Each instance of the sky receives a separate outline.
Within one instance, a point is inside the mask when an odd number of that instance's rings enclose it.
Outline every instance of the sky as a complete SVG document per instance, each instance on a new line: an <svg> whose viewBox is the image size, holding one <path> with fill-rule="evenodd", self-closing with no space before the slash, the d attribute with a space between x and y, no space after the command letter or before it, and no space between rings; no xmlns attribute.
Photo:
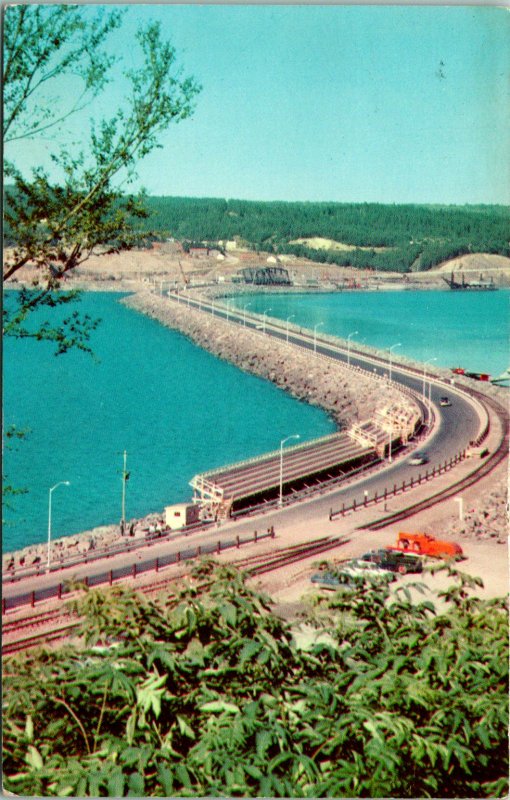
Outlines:
<svg viewBox="0 0 510 800"><path fill-rule="evenodd" d="M485 6L219 5L128 5L121 31L112 35L111 50L123 56L128 66L137 66L133 37L141 23L157 19L174 46L184 75L192 75L203 86L192 117L169 128L160 141L163 146L138 165L139 182L150 194L263 200L462 204L469 203L510 203L510 10ZM5 151L23 169L39 164L48 165L54 138L30 143L18 143ZM113 80L100 104L74 119L72 135L79 138L93 112L97 115L122 101L123 82Z"/></svg>

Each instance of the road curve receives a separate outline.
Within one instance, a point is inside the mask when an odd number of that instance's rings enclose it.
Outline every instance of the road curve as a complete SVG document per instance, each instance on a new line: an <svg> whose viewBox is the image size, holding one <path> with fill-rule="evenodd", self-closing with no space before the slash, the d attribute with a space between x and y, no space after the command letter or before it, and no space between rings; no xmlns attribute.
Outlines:
<svg viewBox="0 0 510 800"><path fill-rule="evenodd" d="M203 547L237 536L251 535L258 526L259 531L272 525L276 529L284 519L287 524L302 519L302 506L292 504L287 507L269 512L260 520L242 519L228 524L228 530L207 529L199 531L185 540L190 544L183 548L183 536L177 536L131 553L123 553L101 561L78 565L11 583L3 583L3 597L12 603L18 597L34 590L50 590L69 578L83 579L104 573L105 569L116 569L136 563L142 568L157 557L183 551L192 555L198 541ZM426 446L430 461L428 467L433 468L461 452L478 437L483 426L484 407L465 390L448 384L432 375L426 375L427 389L430 380L431 411L435 422L427 437ZM392 463L347 485L308 500L308 513L320 515L328 514L331 506L350 505L354 499L360 506L366 493L383 495L384 491L418 474L420 468L409 466L409 455L398 458ZM264 332L260 331L260 318L242 314L211 303L189 299L190 305L255 330L262 336L269 336L286 341L287 333L285 326L272 319L266 319ZM311 352L312 357L328 357L347 364L348 357L346 348L314 336L309 331L289 332L288 341ZM423 395L424 374L394 362L392 366L392 380L419 398ZM385 375L388 370L387 360L375 355L366 355L350 348L349 359L351 367ZM443 408L439 404L440 397L447 393L452 400L452 406Z"/></svg>

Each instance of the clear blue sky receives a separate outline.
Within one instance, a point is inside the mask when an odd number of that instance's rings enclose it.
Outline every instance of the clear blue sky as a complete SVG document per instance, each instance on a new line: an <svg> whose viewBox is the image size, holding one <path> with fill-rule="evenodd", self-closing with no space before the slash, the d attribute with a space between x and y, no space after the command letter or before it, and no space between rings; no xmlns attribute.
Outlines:
<svg viewBox="0 0 510 800"><path fill-rule="evenodd" d="M510 203L510 14L506 8L467 6L312 6L129 5L121 33L116 33L111 45L130 62L134 33L141 22L156 18L176 49L185 75L192 74L203 86L193 117L169 129L162 141L163 147L139 165L140 183L152 194L256 199L449 203ZM19 164L45 160L51 142L15 149ZM121 88L112 83L108 104Z"/></svg>

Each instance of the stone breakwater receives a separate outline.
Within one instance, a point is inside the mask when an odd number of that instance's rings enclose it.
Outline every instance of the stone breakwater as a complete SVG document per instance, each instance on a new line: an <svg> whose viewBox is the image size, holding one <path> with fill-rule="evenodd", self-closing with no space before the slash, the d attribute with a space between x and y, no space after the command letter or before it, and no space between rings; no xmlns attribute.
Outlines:
<svg viewBox="0 0 510 800"><path fill-rule="evenodd" d="M122 299L122 303L157 320L166 326L182 333L200 347L250 373L271 381L297 399L319 407L326 411L340 428L345 428L356 422L372 418L377 408L395 401L408 407L412 401L394 386L390 386L385 380L343 366L286 343L275 340L259 332L187 307L185 303L177 303L144 290ZM110 546L122 540L118 525L107 525L69 537L63 537L52 542L52 563ZM7 553L3 555L3 570L43 566L46 562L46 545L42 543L29 546L13 554ZM133 536L143 538L148 527L162 524L159 514L152 514L140 520L127 521L129 530L133 524Z"/></svg>
<svg viewBox="0 0 510 800"><path fill-rule="evenodd" d="M158 320L164 325L182 333L196 344L214 355L235 365L242 370L271 381L297 399L322 408L331 416L339 428L345 428L356 422L372 418L376 409L393 402L408 406L412 402L409 397L386 381L361 371L357 371L304 350L291 344L276 340L262 333L188 307L184 302L179 303L144 291L121 300L124 305Z"/></svg>
<svg viewBox="0 0 510 800"><path fill-rule="evenodd" d="M470 539L489 539L501 544L506 544L508 540L508 530L509 518L507 506L508 496L508 480L506 476L496 480L491 489L475 501L466 504L463 521L457 519L448 526L448 533L452 536L461 536Z"/></svg>

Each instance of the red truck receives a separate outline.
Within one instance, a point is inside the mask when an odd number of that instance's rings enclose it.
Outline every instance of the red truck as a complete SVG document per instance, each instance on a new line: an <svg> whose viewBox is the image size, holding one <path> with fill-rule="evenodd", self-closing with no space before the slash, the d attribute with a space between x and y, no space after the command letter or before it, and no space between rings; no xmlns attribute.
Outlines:
<svg viewBox="0 0 510 800"><path fill-rule="evenodd" d="M460 545L456 543L437 539L432 535L424 533L412 533L400 532L398 535L397 544L392 549L407 552L411 552L422 555L440 558L459 558L463 556L463 551Z"/></svg>

